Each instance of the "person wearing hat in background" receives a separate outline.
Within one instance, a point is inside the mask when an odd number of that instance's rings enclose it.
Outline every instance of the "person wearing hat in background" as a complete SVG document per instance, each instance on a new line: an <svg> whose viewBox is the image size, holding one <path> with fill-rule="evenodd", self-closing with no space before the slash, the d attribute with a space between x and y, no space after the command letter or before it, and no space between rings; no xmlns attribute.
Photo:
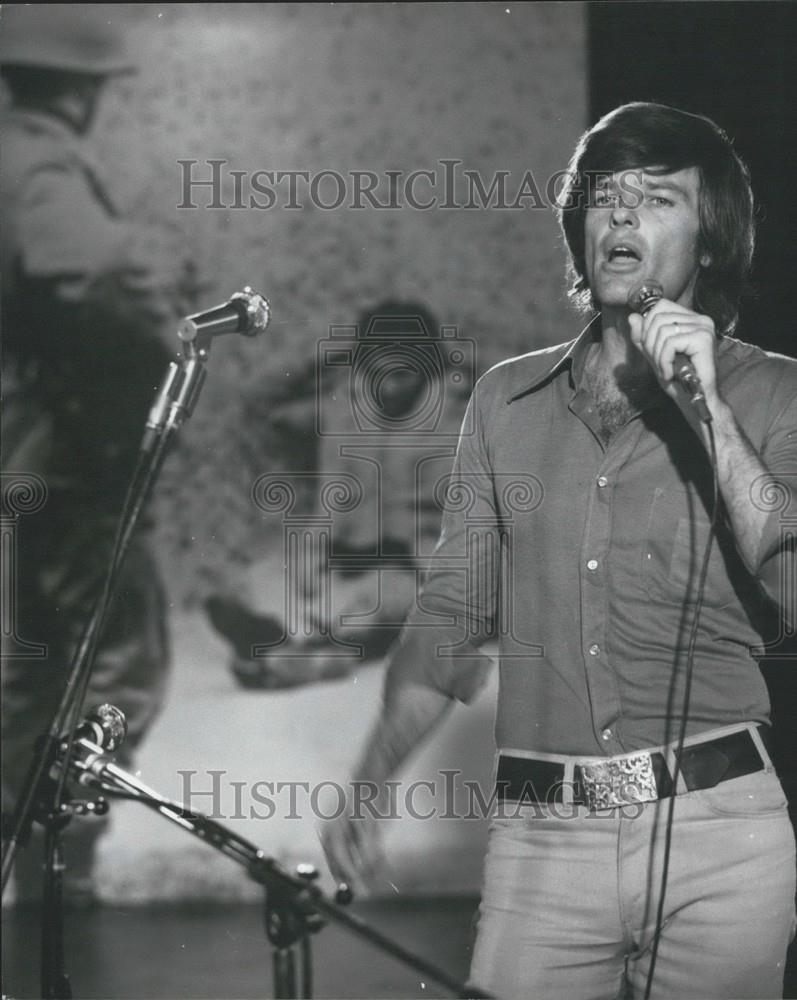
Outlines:
<svg viewBox="0 0 797 1000"><path fill-rule="evenodd" d="M3 462L4 496L16 475L38 474L47 486L42 509L19 518L16 575L11 629L3 628L3 809L6 822L21 789L37 736L47 727L64 685L76 641L89 616L106 570L116 525L150 403L171 354L163 336L189 304L191 270L166 232L122 218L90 158L85 143L109 78L136 71L126 47L129 28L121 11L72 3L68 5L4 5L0 19L0 67L7 101L3 116L2 213L2 317L4 348ZM165 595L145 531L133 540L123 571L117 600L100 644L86 705L110 700L126 713L130 732L123 757L139 743L161 703L169 661ZM96 842L105 824L94 818L72 822L66 840L67 901L94 899L92 871ZM36 894L36 884L27 885L27 864L36 869L38 850L24 850L17 862L17 899ZM30 656L32 643L45 646L40 657Z"/></svg>

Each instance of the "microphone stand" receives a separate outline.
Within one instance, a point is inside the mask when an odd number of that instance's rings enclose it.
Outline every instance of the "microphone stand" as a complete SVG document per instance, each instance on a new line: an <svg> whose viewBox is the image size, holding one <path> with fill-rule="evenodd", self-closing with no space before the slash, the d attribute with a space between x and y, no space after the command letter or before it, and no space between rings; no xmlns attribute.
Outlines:
<svg viewBox="0 0 797 1000"><path fill-rule="evenodd" d="M433 964L409 951L326 897L315 883L319 873L312 865L298 865L295 875L290 873L250 842L204 814L193 812L179 803L164 797L115 764L100 746L85 738L76 740L77 751L67 766L65 758L57 763L84 784L98 788L105 796L136 801L141 803L244 867L250 878L264 888L265 931L272 948L274 997L278 1000L312 996L312 980L310 934L318 932L327 921L339 923L369 943L452 992L456 997L485 998L491 994L463 984ZM297 978L297 948L300 952L301 962ZM346 899L339 891L338 898Z"/></svg>
<svg viewBox="0 0 797 1000"><path fill-rule="evenodd" d="M171 361L150 411L137 461L125 499L103 588L85 627L71 663L69 677L49 728L39 739L10 823L10 832L2 848L2 892L6 889L19 847L28 841L34 819L46 829L43 897L41 974L42 996L48 1000L68 1000L73 994L64 968L63 929L63 858L60 835L73 814L102 810L101 804L67 802L65 782L85 695L90 679L97 645L118 587L119 573L144 506L149 499L171 443L185 420L191 416L206 378L206 365L214 332L194 329L186 339L180 364ZM61 748L62 732L67 734L63 747L64 764L55 780L50 776ZM240 297L252 295L249 288Z"/></svg>

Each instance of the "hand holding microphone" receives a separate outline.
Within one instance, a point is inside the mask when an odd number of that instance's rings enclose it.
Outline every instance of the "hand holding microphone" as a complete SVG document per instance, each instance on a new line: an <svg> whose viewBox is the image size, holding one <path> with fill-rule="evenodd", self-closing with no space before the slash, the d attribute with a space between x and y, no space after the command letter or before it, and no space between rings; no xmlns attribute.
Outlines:
<svg viewBox="0 0 797 1000"><path fill-rule="evenodd" d="M712 417L707 406L705 394L701 381L689 356L678 350L672 359L673 377L685 392L699 419L705 423L711 423ZM654 280L649 280L630 291L627 302L630 310L645 317L657 302L665 296L662 285ZM676 318L673 322L675 335L679 333L679 322Z"/></svg>

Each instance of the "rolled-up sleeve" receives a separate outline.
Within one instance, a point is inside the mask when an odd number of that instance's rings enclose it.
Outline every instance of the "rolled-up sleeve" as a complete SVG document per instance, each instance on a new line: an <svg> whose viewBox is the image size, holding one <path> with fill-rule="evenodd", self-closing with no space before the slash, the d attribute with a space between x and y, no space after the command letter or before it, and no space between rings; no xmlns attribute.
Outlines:
<svg viewBox="0 0 797 1000"><path fill-rule="evenodd" d="M478 383L464 417L452 472L436 484L435 493L442 507L441 533L429 564L416 606L406 620L400 640L390 656L386 687L411 683L428 686L462 702L471 702L487 678L491 658L479 652L480 645L493 636L501 558L501 535L485 433L483 406L484 383Z"/></svg>

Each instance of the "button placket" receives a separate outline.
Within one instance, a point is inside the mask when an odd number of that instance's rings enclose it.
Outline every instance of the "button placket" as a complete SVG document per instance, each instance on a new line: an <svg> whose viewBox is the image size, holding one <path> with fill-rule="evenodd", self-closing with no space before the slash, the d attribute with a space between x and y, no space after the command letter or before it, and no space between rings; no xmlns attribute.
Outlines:
<svg viewBox="0 0 797 1000"><path fill-rule="evenodd" d="M581 556L582 635L587 684L589 690L595 736L608 753L617 752L618 743L614 727L607 725L607 721L617 718L621 710L617 678L607 658L608 636L606 577L604 563L609 550L613 510L614 486L617 469L623 465L626 448L619 449L610 445L592 479L589 513Z"/></svg>

